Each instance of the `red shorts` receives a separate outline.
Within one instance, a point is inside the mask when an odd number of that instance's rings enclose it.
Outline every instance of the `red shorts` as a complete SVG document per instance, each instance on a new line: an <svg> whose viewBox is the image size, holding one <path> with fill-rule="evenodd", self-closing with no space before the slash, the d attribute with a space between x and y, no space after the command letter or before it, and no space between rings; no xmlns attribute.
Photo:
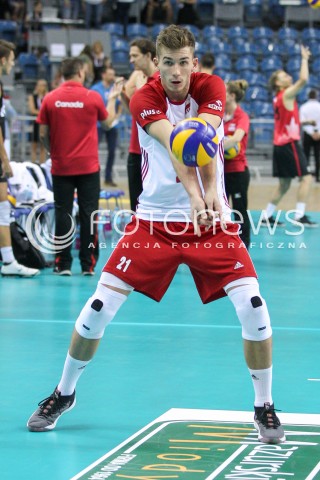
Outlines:
<svg viewBox="0 0 320 480"><path fill-rule="evenodd" d="M227 228L228 234L222 231L220 224L217 224L215 234L211 228L207 233L203 227L201 237L195 236L192 224L169 222L165 225L161 222L151 222L135 218L126 227L125 234L120 240L105 266L103 270L116 276L131 286L137 291L146 295L155 300L160 301L170 284L180 264L188 265L195 282L198 292L203 303L207 303L222 297L226 295L223 289L228 283L244 277L257 277L252 261L247 250L237 233L239 228L237 224L229 223ZM185 233L181 233L186 229Z"/></svg>

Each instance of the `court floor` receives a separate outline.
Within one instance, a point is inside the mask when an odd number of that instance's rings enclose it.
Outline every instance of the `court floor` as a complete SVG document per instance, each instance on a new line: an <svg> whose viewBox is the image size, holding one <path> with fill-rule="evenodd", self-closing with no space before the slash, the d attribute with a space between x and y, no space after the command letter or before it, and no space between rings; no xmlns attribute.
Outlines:
<svg viewBox="0 0 320 480"><path fill-rule="evenodd" d="M75 259L72 278L55 277L48 269L35 279L0 279L1 322L0 352L1 385L0 480L67 480L169 409L173 408L251 411L253 403L253 392L242 354L241 331L231 303L225 298L205 306L201 304L187 268L182 265L162 302L158 304L134 292L107 330L96 357L79 381L77 392L77 407L59 421L56 430L46 433L29 433L26 428L26 422L38 403L52 392L59 379L74 322L88 296L94 291L98 276L91 278L80 276L79 262ZM274 329L274 398L276 407L286 413L319 413L320 383L320 318L319 311L320 229L310 229L299 235L289 235L279 228L273 236L264 229L253 236L251 252L260 280L261 290L268 303ZM110 251L102 249L99 264L101 268ZM312 217L320 221L320 213L314 213Z"/></svg>

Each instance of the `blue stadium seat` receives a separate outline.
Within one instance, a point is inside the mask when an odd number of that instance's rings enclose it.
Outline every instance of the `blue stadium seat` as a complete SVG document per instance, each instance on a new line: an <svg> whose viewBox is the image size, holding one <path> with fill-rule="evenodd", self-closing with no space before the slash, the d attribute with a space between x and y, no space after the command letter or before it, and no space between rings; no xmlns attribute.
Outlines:
<svg viewBox="0 0 320 480"><path fill-rule="evenodd" d="M294 57L298 57L300 60L301 56L301 49L300 44L291 39L286 39L286 40L280 42L279 49L280 55L285 59L290 59Z"/></svg>
<svg viewBox="0 0 320 480"><path fill-rule="evenodd" d="M229 72L226 70L222 68L215 68L214 73L216 75L220 77L226 82L226 80L225 80Z"/></svg>
<svg viewBox="0 0 320 480"><path fill-rule="evenodd" d="M254 145L259 148L259 147L264 148L268 146L272 145L273 141L274 125L269 123L269 118L268 120L267 118L265 123L260 123L256 124L252 123L252 128L251 132L253 133Z"/></svg>
<svg viewBox="0 0 320 480"><path fill-rule="evenodd" d="M123 64L127 65L129 63L128 52L126 52L121 50L117 51L112 51L111 55L112 63L113 64Z"/></svg>
<svg viewBox="0 0 320 480"><path fill-rule="evenodd" d="M248 56L243 56L237 60L235 65L235 69L237 72L250 71L256 72L258 69L258 64L254 57L251 55L246 55Z"/></svg>
<svg viewBox="0 0 320 480"><path fill-rule="evenodd" d="M38 79L39 62L37 58L34 54L24 53L20 53L17 60L22 72L22 76L23 80L28 79Z"/></svg>
<svg viewBox="0 0 320 480"><path fill-rule="evenodd" d="M295 74L296 72L300 72L301 61L301 57L293 57L288 60L286 67L287 72L291 75Z"/></svg>
<svg viewBox="0 0 320 480"><path fill-rule="evenodd" d="M194 25L188 24L184 24L183 26L187 28L187 29L191 31L197 41L200 37L200 31L198 27Z"/></svg>
<svg viewBox="0 0 320 480"><path fill-rule="evenodd" d="M283 27L279 29L278 34L278 39L279 39L281 43L285 40L289 40L287 39L294 40L296 43L299 39L299 35L298 31L294 28L290 27Z"/></svg>
<svg viewBox="0 0 320 480"><path fill-rule="evenodd" d="M227 37L229 41L238 40L239 38L243 39L247 41L249 39L249 35L248 31L245 27L239 26L233 26L229 28L227 32Z"/></svg>
<svg viewBox="0 0 320 480"><path fill-rule="evenodd" d="M153 40L155 40L160 32L165 28L167 27L167 24L162 24L162 23L160 24L156 24L151 27L151 36Z"/></svg>
<svg viewBox="0 0 320 480"><path fill-rule="evenodd" d="M260 52L260 48L256 45L250 42L239 43L237 42L234 50L237 55L252 55L256 57L259 56Z"/></svg>
<svg viewBox="0 0 320 480"><path fill-rule="evenodd" d="M204 27L202 31L203 40L205 41L210 38L212 37L215 38L223 39L224 37L224 32L222 28L218 26L208 25Z"/></svg>
<svg viewBox="0 0 320 480"><path fill-rule="evenodd" d="M273 106L271 102L255 101L253 101L253 109L254 115L255 117L274 118L274 113Z"/></svg>
<svg viewBox="0 0 320 480"><path fill-rule="evenodd" d="M266 77L263 74L249 71L243 71L241 75L243 79L245 79L248 83L250 87L257 86L266 88L268 81Z"/></svg>
<svg viewBox="0 0 320 480"><path fill-rule="evenodd" d="M260 68L261 72L267 75L269 75L275 71L278 70L283 69L283 63L279 56L276 56L272 57L265 58L261 61Z"/></svg>
<svg viewBox="0 0 320 480"><path fill-rule="evenodd" d="M122 51L127 53L128 56L128 54L130 49L129 42L128 42L125 40L118 38L119 39L114 39L113 38L111 47L112 51Z"/></svg>
<svg viewBox="0 0 320 480"><path fill-rule="evenodd" d="M148 28L146 25L138 23L134 23L136 24L129 24L127 28L127 35L129 39L132 39L138 37L142 37L147 38L148 36Z"/></svg>
<svg viewBox="0 0 320 480"><path fill-rule="evenodd" d="M320 29L311 27L310 27L302 30L301 37L302 43L305 44L310 44L310 42L316 42L320 41Z"/></svg>
<svg viewBox="0 0 320 480"><path fill-rule="evenodd" d="M216 69L228 70L230 69L231 71L232 63L230 57L226 54L222 54L224 53L217 55L215 58L215 63Z"/></svg>
<svg viewBox="0 0 320 480"><path fill-rule="evenodd" d="M281 54L281 50L279 45L278 44L270 43L266 46L264 46L261 48L262 58L278 56L282 55Z"/></svg>
<svg viewBox="0 0 320 480"><path fill-rule="evenodd" d="M41 78L43 76L50 84L51 78L51 74L52 66L48 53L44 53L40 58L40 63L39 74ZM43 75L41 71L41 69L43 71Z"/></svg>
<svg viewBox="0 0 320 480"><path fill-rule="evenodd" d="M223 53L226 54L231 55L232 51L232 49L231 45L225 42L219 42L219 43L215 45L213 53L216 55L223 54ZM210 42L209 44L209 48L211 46Z"/></svg>
<svg viewBox="0 0 320 480"><path fill-rule="evenodd" d="M253 30L252 34L254 41L256 41L260 39L266 39L270 41L272 41L273 37L274 37L274 33L271 28L267 27L255 27Z"/></svg>
<svg viewBox="0 0 320 480"><path fill-rule="evenodd" d="M17 23L14 21L5 20L1 20L0 23L0 38L7 41L14 42L16 41L17 29Z"/></svg>
<svg viewBox="0 0 320 480"><path fill-rule="evenodd" d="M312 74L319 75L320 75L320 58L316 58L318 59L314 60L311 66L311 70Z"/></svg>
<svg viewBox="0 0 320 480"><path fill-rule="evenodd" d="M251 118L253 115L253 103L249 102L241 102L241 107Z"/></svg>
<svg viewBox="0 0 320 480"><path fill-rule="evenodd" d="M124 29L122 24L118 23L105 23L101 25L101 29L110 33L110 35L114 36L123 37L124 33Z"/></svg>
<svg viewBox="0 0 320 480"><path fill-rule="evenodd" d="M225 72L224 76L222 77L226 84L227 83L231 81L237 80L239 77L239 75L237 73L228 71L229 72Z"/></svg>
<svg viewBox="0 0 320 480"><path fill-rule="evenodd" d="M307 83L308 87L309 87L313 89L319 89L319 77L318 75L310 74L309 76L308 85Z"/></svg>
<svg viewBox="0 0 320 480"><path fill-rule="evenodd" d="M218 47L221 42L221 39L217 37L203 37L203 43L207 45L208 49L213 51L212 52L214 55L215 51L215 47L220 48Z"/></svg>
<svg viewBox="0 0 320 480"><path fill-rule="evenodd" d="M310 45L310 49L312 56L312 60L320 56L320 45L317 41L317 43L313 43Z"/></svg>
<svg viewBox="0 0 320 480"><path fill-rule="evenodd" d="M249 102L252 101L268 102L270 100L269 97L269 93L267 89L262 87L255 86L253 87L249 87L246 92L245 97L245 101Z"/></svg>
<svg viewBox="0 0 320 480"><path fill-rule="evenodd" d="M306 102L308 99L308 94L310 90L311 89L304 88L297 96L297 101L299 105Z"/></svg>

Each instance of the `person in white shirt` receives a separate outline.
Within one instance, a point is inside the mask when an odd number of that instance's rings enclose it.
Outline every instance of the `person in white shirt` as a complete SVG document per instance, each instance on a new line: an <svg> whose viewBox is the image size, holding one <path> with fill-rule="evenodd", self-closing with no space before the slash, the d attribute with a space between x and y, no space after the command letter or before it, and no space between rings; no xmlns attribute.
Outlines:
<svg viewBox="0 0 320 480"><path fill-rule="evenodd" d="M320 182L320 103L318 100L317 90L311 89L308 96L308 101L301 105L299 112L300 120L303 130L303 146L308 165L310 164L310 155L312 150L313 150L315 162L315 177L317 182Z"/></svg>
<svg viewBox="0 0 320 480"><path fill-rule="evenodd" d="M160 32L157 39L155 64L161 75L152 78L134 94L130 102L130 110L137 124L142 154L143 190L136 213L106 264L95 292L86 304L77 320L61 379L51 396L42 401L27 423L29 430L35 432L52 430L63 413L72 409L75 404L75 388L80 375L94 355L107 326L134 289L159 302L168 288L180 264L188 265L203 304L227 295L235 307L242 329L245 356L255 392L254 409L254 422L260 441L266 443L282 443L285 439L284 431L275 412L271 393L272 375L272 332L267 306L260 293L255 271L248 252L238 235L238 225L230 221L230 210L224 189L223 168L223 119L226 96L225 84L220 77L197 72L198 62L194 56L195 38L187 28L171 25ZM185 166L176 159L170 148L170 135L178 121L198 116L219 140L217 151L210 163L198 169Z"/></svg>

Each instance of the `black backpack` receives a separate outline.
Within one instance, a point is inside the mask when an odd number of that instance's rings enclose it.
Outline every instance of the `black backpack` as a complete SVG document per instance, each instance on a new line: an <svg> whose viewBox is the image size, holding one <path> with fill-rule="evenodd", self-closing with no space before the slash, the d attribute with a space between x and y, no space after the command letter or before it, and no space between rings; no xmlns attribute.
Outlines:
<svg viewBox="0 0 320 480"><path fill-rule="evenodd" d="M18 262L23 265L30 268L43 269L47 266L46 261L42 253L33 246L29 240L25 231L16 221L10 223L11 238L13 251L15 257Z"/></svg>

